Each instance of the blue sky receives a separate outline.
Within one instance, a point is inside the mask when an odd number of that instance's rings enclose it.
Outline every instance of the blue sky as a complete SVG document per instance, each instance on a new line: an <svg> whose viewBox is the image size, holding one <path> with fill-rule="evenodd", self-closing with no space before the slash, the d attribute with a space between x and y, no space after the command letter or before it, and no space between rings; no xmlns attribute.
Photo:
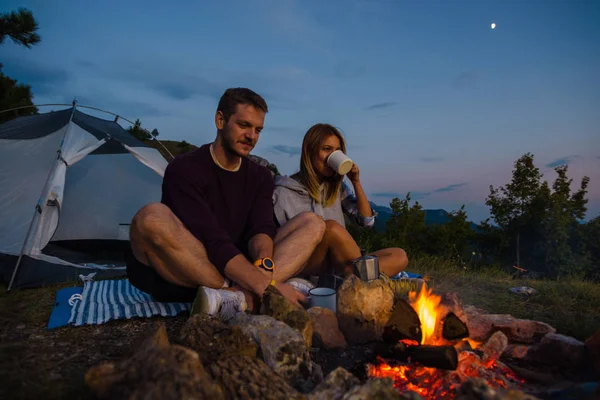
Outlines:
<svg viewBox="0 0 600 400"><path fill-rule="evenodd" d="M7 1L3 2L3 11L23 6L32 10L40 25L41 44L30 50L5 42L0 51L5 73L33 87L36 104L71 102L76 96L80 104L106 109L160 131L160 139L183 140L199 145L215 139L213 116L218 98L227 87L246 85L264 96L270 107L265 128L254 153L274 162L285 175L297 171L302 136L313 123L328 122L340 127L348 140L348 152L361 169L361 177L369 199L382 206L410 191L425 208L457 209L464 203L471 219L477 223L489 215L484 202L490 187L508 183L515 159L530 151L547 179L555 179L552 166L567 163L575 186L585 174L591 177L588 218L600 214L600 1L525 1L448 1L360 0L153 1L101 2L69 1Z"/></svg>

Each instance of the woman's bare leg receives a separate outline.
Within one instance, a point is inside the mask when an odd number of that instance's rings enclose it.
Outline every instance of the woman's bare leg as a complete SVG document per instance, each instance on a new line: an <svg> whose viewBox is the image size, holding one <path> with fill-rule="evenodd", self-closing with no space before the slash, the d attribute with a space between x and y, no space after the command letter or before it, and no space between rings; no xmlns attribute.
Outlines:
<svg viewBox="0 0 600 400"><path fill-rule="evenodd" d="M306 267L301 272L301 276L320 275L327 273L343 273L344 268L352 261L361 256L360 249L350 234L345 228L335 221L331 220L327 220L323 239L315 249L308 262Z"/></svg>
<svg viewBox="0 0 600 400"><path fill-rule="evenodd" d="M369 253L370 255L374 255L378 257L379 263L379 270L389 277L396 275L406 268L408 264L408 258L406 253L403 249L399 248L388 248L379 250Z"/></svg>

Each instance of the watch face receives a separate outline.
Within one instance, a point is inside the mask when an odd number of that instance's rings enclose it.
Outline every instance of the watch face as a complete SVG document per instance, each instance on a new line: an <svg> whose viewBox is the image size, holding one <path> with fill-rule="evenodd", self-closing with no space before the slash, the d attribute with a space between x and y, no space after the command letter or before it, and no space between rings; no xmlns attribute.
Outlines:
<svg viewBox="0 0 600 400"><path fill-rule="evenodd" d="M263 262L264 267L267 269L273 269L274 265L273 261L269 259L264 259Z"/></svg>

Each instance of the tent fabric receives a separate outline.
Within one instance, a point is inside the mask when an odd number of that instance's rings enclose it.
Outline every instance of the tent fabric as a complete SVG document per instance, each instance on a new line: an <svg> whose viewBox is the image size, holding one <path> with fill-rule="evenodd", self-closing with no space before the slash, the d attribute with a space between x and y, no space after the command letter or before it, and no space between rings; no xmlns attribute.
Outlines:
<svg viewBox="0 0 600 400"><path fill-rule="evenodd" d="M72 113L70 108L65 110L43 114L24 116L11 120L0 125L0 140L24 140L37 139L51 134L66 126Z"/></svg>
<svg viewBox="0 0 600 400"><path fill-rule="evenodd" d="M19 279L19 285L27 286L35 282L47 282L73 275L73 271L51 272L56 267L85 270L123 268L122 254L116 265L105 266L105 260L84 265L54 254L45 254L51 248L74 241L83 247L85 241L101 242L106 241L127 241L129 224L136 212L146 204L160 200L162 178L167 163L157 150L135 139L116 122L93 117L73 108L65 110L17 118L0 125L0 200L4 206L0 210L0 255L8 256L0 259L0 266L5 280L10 266L6 260L23 253L27 266L26 279ZM37 273L48 278L43 279L33 276Z"/></svg>

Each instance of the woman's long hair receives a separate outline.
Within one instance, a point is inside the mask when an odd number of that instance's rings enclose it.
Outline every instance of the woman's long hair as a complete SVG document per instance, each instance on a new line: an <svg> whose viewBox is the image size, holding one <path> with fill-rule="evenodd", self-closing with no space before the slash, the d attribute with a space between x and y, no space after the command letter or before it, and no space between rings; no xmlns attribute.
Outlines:
<svg viewBox="0 0 600 400"><path fill-rule="evenodd" d="M331 177L326 178L323 183L324 187L324 199L321 199L320 183L316 172L313 166L313 162L317 155L323 143L329 136L334 135L339 138L342 152L346 153L346 146L344 138L338 129L329 124L320 123L312 126L306 133L303 140L300 167L300 171L294 176L298 181L307 188L309 194L312 199L326 207L331 206L338 198L344 176L336 173Z"/></svg>

